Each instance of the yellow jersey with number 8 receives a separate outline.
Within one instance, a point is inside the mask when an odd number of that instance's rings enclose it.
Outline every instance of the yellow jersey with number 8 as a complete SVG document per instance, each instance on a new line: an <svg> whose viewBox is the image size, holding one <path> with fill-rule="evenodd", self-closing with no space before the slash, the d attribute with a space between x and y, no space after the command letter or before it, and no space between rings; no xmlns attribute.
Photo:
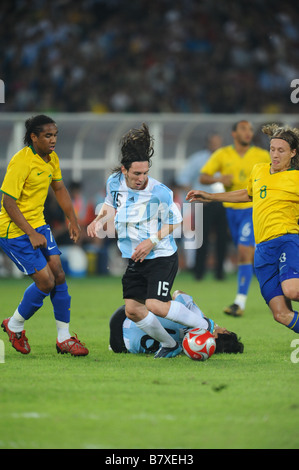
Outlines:
<svg viewBox="0 0 299 470"><path fill-rule="evenodd" d="M272 174L270 172L271 164L257 164L253 169L249 179L247 189L248 193L253 199L253 224L256 243L267 241L289 233L295 234L299 234L299 171L292 169Z"/></svg>

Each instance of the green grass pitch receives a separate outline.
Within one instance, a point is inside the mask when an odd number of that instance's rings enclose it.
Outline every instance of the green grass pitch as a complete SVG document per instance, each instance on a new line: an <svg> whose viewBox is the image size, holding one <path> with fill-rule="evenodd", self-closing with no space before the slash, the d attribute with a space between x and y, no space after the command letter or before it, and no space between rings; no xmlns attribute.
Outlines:
<svg viewBox="0 0 299 470"><path fill-rule="evenodd" d="M215 449L292 449L299 448L299 404L298 400L299 372L296 349L291 343L298 336L286 328L275 323L260 294L256 278L252 282L245 316L241 318L229 318L222 313L222 308L233 301L237 280L233 274L222 282L209 278L197 283L189 273L178 275L174 286L191 294L204 312L220 325L238 333L245 345L244 355L215 355L205 362L192 361L184 354L172 359L155 359L150 355L115 354L108 350L109 320L111 314L122 302L120 278L94 277L83 279L68 279L72 302L71 328L90 349L89 356L76 358L69 355L58 355L55 348L56 328L49 299L45 301L43 308L26 324L26 331L32 350L28 356L23 356L12 348L5 333L1 329L0 338L4 343L6 361L0 364L0 448L5 449ZM0 321L13 313L30 280L0 279Z"/></svg>

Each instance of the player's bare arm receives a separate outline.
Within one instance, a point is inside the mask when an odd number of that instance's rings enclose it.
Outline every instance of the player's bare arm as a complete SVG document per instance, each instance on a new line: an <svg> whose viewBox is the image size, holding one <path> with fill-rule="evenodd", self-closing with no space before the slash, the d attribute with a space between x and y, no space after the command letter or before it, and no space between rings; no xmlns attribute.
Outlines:
<svg viewBox="0 0 299 470"><path fill-rule="evenodd" d="M109 232L107 225L109 222L113 221L115 214L115 209L109 205L105 203L102 206L100 211L96 218L89 224L87 228L87 235L93 238L99 236L100 232L102 231ZM114 232L114 224L112 223L113 227L111 228Z"/></svg>
<svg viewBox="0 0 299 470"><path fill-rule="evenodd" d="M189 191L185 199L190 202L222 202L241 203L248 202L252 201L252 197L248 195L247 189L241 189L243 190L238 190L230 192L218 193L210 193L203 191L197 190L193 190Z"/></svg>
<svg viewBox="0 0 299 470"><path fill-rule="evenodd" d="M182 224L166 225L165 223L157 233L156 236L152 236L147 239L142 241L136 248L132 256L133 261L137 262L138 261L142 262L150 252L154 248L158 242L171 233Z"/></svg>
<svg viewBox="0 0 299 470"><path fill-rule="evenodd" d="M219 182L223 184L227 188L231 186L233 178L233 174L215 175L210 175L206 173L201 173L199 179L200 183L203 184L210 185Z"/></svg>

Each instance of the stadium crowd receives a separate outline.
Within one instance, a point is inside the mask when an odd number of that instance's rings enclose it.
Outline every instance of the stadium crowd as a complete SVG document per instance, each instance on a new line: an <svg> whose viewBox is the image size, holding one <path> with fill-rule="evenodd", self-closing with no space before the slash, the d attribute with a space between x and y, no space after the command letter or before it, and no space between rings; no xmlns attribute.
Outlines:
<svg viewBox="0 0 299 470"><path fill-rule="evenodd" d="M68 0L5 0L1 2L0 15L2 26L0 33L2 56L0 77L5 83L5 104L1 105L1 111L86 112L148 112L217 113L246 112L263 113L270 112L297 113L297 108L290 100L292 79L299 78L299 34L298 25L299 15L295 3L272 0L271 4L254 0L247 2L207 0L169 0L128 2L123 0L83 0L79 2Z"/></svg>

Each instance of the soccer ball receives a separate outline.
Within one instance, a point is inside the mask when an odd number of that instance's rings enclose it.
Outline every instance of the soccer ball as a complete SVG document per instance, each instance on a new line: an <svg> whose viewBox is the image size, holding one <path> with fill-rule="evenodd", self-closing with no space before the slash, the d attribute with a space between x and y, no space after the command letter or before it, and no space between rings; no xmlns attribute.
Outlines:
<svg viewBox="0 0 299 470"><path fill-rule="evenodd" d="M214 336L208 331L204 329L200 328L195 328L188 331L186 335L184 336L182 344L185 353L190 359L204 361L213 355L216 349L216 344Z"/></svg>

